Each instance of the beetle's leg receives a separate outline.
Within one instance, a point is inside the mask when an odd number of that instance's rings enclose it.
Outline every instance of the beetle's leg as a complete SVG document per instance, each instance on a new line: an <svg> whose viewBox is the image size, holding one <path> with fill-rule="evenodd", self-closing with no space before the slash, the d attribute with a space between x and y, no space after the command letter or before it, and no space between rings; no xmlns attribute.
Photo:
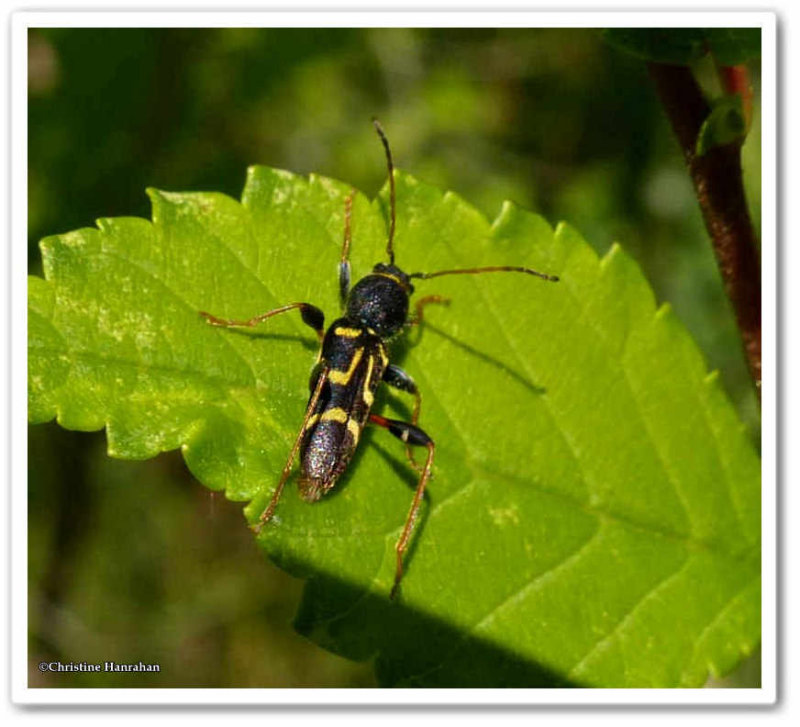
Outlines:
<svg viewBox="0 0 800 727"><path fill-rule="evenodd" d="M293 463L310 420L313 415L320 398L323 388L328 378L329 369L325 365L320 371L317 377L315 386L307 407L303 421L288 458L282 472L281 477L268 505L259 517L259 522L250 527L256 534L260 533L261 529L272 517L290 473Z"/></svg>
<svg viewBox="0 0 800 727"><path fill-rule="evenodd" d="M343 242L341 258L338 269L339 281L339 292L341 308L345 309L350 286L351 272L349 257L351 238L351 223L352 203L356 192L353 188L345 200L345 221Z"/></svg>
<svg viewBox="0 0 800 727"><path fill-rule="evenodd" d="M435 447L434 443L426 433L418 427L409 423L385 418L375 414L370 414L370 422L384 428L408 445L427 447L428 452L426 461L421 473L412 503L405 525L396 545L397 563L394 583L390 595L390 599L395 599L403 573L403 557L408 546L423 498L426 486L430 478L434 456Z"/></svg>
<svg viewBox="0 0 800 727"><path fill-rule="evenodd" d="M413 395L415 399L412 415L411 422L415 427L418 423L421 405L421 394L416 384L409 374L399 367L390 363L385 370L383 376L383 381L390 386L397 389ZM414 458L410 445L406 442L406 455L412 467L418 472L422 472L422 466L417 464Z"/></svg>
<svg viewBox="0 0 800 727"><path fill-rule="evenodd" d="M421 324L423 320L423 310L425 306L432 303L449 304L450 299L446 297L437 295L431 295L420 298L415 305L415 313L407 321L405 325L409 327L415 326Z"/></svg>
<svg viewBox="0 0 800 727"><path fill-rule="evenodd" d="M305 324L314 329L321 342L324 336L324 313L316 306L303 302L295 302L269 311L247 320L237 320L223 319L203 311L199 312L210 325L221 327L253 327L271 317L296 309L300 309L302 319Z"/></svg>

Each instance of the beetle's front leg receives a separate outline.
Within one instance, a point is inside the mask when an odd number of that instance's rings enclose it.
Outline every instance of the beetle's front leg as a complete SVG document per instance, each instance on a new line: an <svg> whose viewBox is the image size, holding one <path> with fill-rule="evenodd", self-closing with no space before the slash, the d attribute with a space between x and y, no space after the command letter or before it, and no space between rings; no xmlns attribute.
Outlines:
<svg viewBox="0 0 800 727"><path fill-rule="evenodd" d="M349 254L351 241L351 227L352 205L355 192L354 188L348 195L345 200L345 221L342 251L340 262L338 267L339 289L340 304L343 311L345 309L350 287L351 269L349 258Z"/></svg>
<svg viewBox="0 0 800 727"><path fill-rule="evenodd" d="M320 342L324 336L324 314L319 308L311 304L303 302L295 302L258 315L246 320L240 320L224 319L203 311L199 313L211 325L218 327L252 327L274 316L296 309L300 310L302 321L316 332Z"/></svg>

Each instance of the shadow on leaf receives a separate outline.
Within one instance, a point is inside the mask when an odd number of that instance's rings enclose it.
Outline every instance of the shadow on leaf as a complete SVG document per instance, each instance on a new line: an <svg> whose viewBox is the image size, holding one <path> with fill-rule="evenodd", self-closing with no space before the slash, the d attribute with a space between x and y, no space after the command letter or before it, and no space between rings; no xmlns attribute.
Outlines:
<svg viewBox="0 0 800 727"><path fill-rule="evenodd" d="M446 340L469 355L478 359L494 367L535 394L540 395L546 393L546 388L537 385L521 374L514 370L502 361L464 342L437 326L425 321L414 341L405 340L398 346L393 358L397 361L402 361L410 350L420 343L422 335L427 331Z"/></svg>
<svg viewBox="0 0 800 727"><path fill-rule="evenodd" d="M578 686L551 670L482 639L470 637L451 625L444 623L402 603L402 592L396 602L389 601L386 596L369 593L329 576L315 575L307 581L295 624L297 631L326 649L352 660L363 661L374 659L376 676L380 685L386 687L439 687L486 688L495 687L534 688ZM391 659L383 659L383 653L392 654ZM376 640L369 634L381 634Z"/></svg>

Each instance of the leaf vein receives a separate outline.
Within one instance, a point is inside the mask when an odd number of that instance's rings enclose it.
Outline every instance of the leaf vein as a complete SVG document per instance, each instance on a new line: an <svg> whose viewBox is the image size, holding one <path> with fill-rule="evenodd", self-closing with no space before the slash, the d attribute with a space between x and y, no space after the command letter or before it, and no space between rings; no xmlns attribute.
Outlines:
<svg viewBox="0 0 800 727"><path fill-rule="evenodd" d="M104 248L101 254L113 258L117 259L134 267L142 273L157 283L168 293L188 310L195 314L199 317L199 310L191 304L156 275L135 261L129 259L125 256ZM245 365L250 371L254 383L258 381L258 377L251 361L245 357L231 341L225 336L221 336L225 344ZM223 330L218 330L218 334L222 334Z"/></svg>
<svg viewBox="0 0 800 727"><path fill-rule="evenodd" d="M548 581L552 579L561 570L568 567L579 559L587 549L591 547L602 530L601 524L598 520L592 533L570 554L540 573L536 574L533 578L494 607L473 626L471 630L476 631L486 626L503 609L516 603L540 588Z"/></svg>
<svg viewBox="0 0 800 727"><path fill-rule="evenodd" d="M604 648L620 635L625 626L632 621L637 611L647 602L657 597L657 593L667 587L669 583L678 578L692 560L691 554L687 556L676 570L662 578L640 597L615 625L610 632L595 643L589 650L568 672L568 677L573 677L596 652Z"/></svg>
<svg viewBox="0 0 800 727"><path fill-rule="evenodd" d="M696 637L691 656L688 660L689 665L693 661L702 642L706 635L724 616L727 611L734 606L735 603L749 587L753 582L761 576L760 570L746 580L740 588L736 589L717 611L713 613L710 621ZM686 674L686 669L682 675L682 681Z"/></svg>

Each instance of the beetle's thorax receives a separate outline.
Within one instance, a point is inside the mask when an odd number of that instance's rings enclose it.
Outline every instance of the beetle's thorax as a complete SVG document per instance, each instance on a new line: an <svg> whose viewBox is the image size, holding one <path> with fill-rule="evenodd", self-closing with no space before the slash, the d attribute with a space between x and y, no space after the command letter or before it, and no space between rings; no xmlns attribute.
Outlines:
<svg viewBox="0 0 800 727"><path fill-rule="evenodd" d="M372 272L357 282L350 291L347 302L347 317L374 331L380 338L389 338L399 331L406 322L409 305L409 296L414 290L407 274L394 265L387 265L379 263L374 268Z"/></svg>

